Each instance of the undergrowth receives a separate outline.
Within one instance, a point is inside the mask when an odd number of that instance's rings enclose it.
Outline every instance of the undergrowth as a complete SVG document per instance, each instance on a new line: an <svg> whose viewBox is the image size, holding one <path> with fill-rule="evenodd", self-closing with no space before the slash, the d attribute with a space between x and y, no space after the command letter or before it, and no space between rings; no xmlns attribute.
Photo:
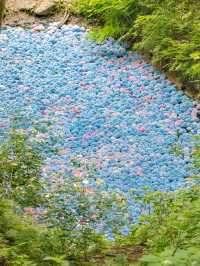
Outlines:
<svg viewBox="0 0 200 266"><path fill-rule="evenodd" d="M54 186L52 190L48 191L45 182L40 183L42 178L40 173L42 158L34 148L29 146L28 140L23 133L16 131L11 134L10 140L1 145L0 154L0 172L1 180L0 203L0 266L15 266L60 265L64 266L73 265L97 265L110 265L121 266L135 265L148 266L200 266L200 185L196 184L172 193L156 192L148 194L143 198L137 199L144 214L137 223L132 226L127 236L122 235L120 229L123 224L120 215L113 220L109 221L110 225L115 225L113 240L109 240L103 232L97 233L94 229L95 224L103 222L115 205L115 211L122 216L126 216L126 205L119 202L124 202L123 197L115 194L105 196L98 190L93 194L87 194L80 180L74 177L70 183L66 181L62 186ZM193 154L195 167L199 168L200 149L198 145Z"/></svg>
<svg viewBox="0 0 200 266"><path fill-rule="evenodd" d="M150 57L153 63L172 75L186 86L200 90L200 2L193 0L159 0L155 1L151 0L78 0L74 6L74 12L82 15L87 18L90 22L98 22L98 27L92 31L91 36L101 42L109 36L131 43L134 49Z"/></svg>

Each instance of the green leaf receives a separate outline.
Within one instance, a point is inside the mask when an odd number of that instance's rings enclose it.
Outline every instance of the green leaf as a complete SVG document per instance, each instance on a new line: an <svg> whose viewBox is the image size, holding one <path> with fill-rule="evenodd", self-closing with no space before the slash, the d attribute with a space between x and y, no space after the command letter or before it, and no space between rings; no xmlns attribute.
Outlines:
<svg viewBox="0 0 200 266"><path fill-rule="evenodd" d="M200 51L196 51L190 54L190 56L191 58L195 60L199 60L200 58Z"/></svg>

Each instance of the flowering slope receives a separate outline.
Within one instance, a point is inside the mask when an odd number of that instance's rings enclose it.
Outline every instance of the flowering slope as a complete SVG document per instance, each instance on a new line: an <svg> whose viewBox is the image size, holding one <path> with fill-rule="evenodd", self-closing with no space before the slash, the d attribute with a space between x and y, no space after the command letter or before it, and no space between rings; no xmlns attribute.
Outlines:
<svg viewBox="0 0 200 266"><path fill-rule="evenodd" d="M151 66L142 60L139 55L126 50L119 44L110 40L101 45L87 40L85 30L77 26L65 26L57 30L52 25L40 32L33 30L26 30L19 28L7 28L0 36L0 134L2 141L7 135L13 122L17 120L17 127L23 128L33 139L39 142L46 157L43 167L43 175L55 182L60 182L60 177L67 176L78 176L87 187L89 193L97 186L101 186L104 191L116 191L128 193L130 190L134 190L141 195L145 189L168 191L173 190L185 185L185 178L192 174L190 155L193 146L192 135L200 132L200 127L198 121L198 105L188 98ZM130 211L137 215L136 206L130 205Z"/></svg>

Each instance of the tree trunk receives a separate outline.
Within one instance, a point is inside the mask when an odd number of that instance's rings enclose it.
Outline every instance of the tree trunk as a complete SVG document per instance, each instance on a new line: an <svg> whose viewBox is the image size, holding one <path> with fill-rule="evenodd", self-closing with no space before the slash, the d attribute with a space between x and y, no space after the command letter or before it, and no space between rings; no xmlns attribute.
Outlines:
<svg viewBox="0 0 200 266"><path fill-rule="evenodd" d="M5 8L6 0L0 0L0 28L1 26L3 21Z"/></svg>

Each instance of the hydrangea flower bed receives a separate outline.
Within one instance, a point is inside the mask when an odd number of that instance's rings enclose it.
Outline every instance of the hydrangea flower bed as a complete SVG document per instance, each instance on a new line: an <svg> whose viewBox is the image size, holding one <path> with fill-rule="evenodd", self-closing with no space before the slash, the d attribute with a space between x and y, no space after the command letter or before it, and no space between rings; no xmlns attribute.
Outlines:
<svg viewBox="0 0 200 266"><path fill-rule="evenodd" d="M103 191L113 191L127 193L134 190L140 195L147 189L152 190L171 191L186 185L186 178L192 174L190 154L193 146L192 135L200 133L200 127L197 115L198 105L187 97L151 66L142 60L139 55L129 51L115 41L108 40L102 46L88 40L86 29L76 26L64 26L57 30L55 25L51 25L47 28L29 30L18 28L6 28L0 36L0 133L1 141L7 136L13 121L17 120L17 126L24 129L31 138L39 143L46 158L43 167L43 175L53 181L58 183L61 177L76 176L81 179L87 188L89 193L100 185ZM139 211L134 204L129 207L135 218Z"/></svg>

